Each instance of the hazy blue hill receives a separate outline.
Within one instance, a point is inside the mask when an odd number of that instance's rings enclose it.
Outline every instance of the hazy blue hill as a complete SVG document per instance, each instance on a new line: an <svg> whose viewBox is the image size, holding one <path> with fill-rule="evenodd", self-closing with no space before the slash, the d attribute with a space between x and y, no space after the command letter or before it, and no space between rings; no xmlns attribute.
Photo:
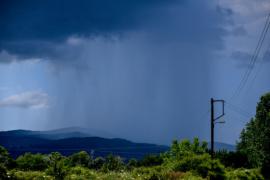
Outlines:
<svg viewBox="0 0 270 180"><path fill-rule="evenodd" d="M25 130L13 130L9 131L0 131L0 137L5 136L14 136L18 135L19 136L23 136L34 135L35 133L35 131Z"/></svg>
<svg viewBox="0 0 270 180"><path fill-rule="evenodd" d="M228 144L219 142L215 142L214 144L215 148L215 150L225 150L223 149L230 151L235 151L236 149L235 145ZM209 142L209 146L210 148L210 144Z"/></svg>
<svg viewBox="0 0 270 180"><path fill-rule="evenodd" d="M74 132L72 127L69 129L64 129L49 131L30 131L24 130L6 131L0 132L0 145L1 145L7 148L13 157L16 157L26 152L39 153L48 153L52 152L57 151L64 155L68 155L82 150L84 150L95 155L93 156L105 156L111 153L119 155L125 158L141 158L147 154L159 153L168 150L168 147L159 145L143 143L135 143L124 139L116 138L108 139L110 138L92 137L88 137L89 135L84 132Z"/></svg>
<svg viewBox="0 0 270 180"><path fill-rule="evenodd" d="M34 131L22 130L4 131L0 132L0 145L1 145L7 148L13 157L16 157L26 152L39 153L48 153L56 151L60 152L64 155L68 155L79 151L84 150L90 153L94 153L95 156L105 156L111 153L115 154L120 155L125 158L140 158L148 154L153 154L162 152L166 151L170 147L166 146L144 143L137 143L129 141L124 139L116 138L111 138L93 137L91 132L88 129L73 127L69 128L65 128L48 131ZM223 143L215 142L215 150L219 150L224 149L232 151L235 150L235 146Z"/></svg>
<svg viewBox="0 0 270 180"><path fill-rule="evenodd" d="M64 128L52 130L44 131L38 131L22 130L2 131L0 133L0 137L7 136L19 135L22 136L29 136L33 137L34 136L39 138L50 139L54 140L67 138L78 137L90 137L95 136L107 138L111 137L115 137L115 136L111 134L106 132L100 131L93 129L89 129L78 127L67 127L69 128Z"/></svg>
<svg viewBox="0 0 270 180"><path fill-rule="evenodd" d="M71 137L87 137L94 136L98 137L109 138L116 137L116 136L107 132L94 129L91 129L79 127L65 127L67 128L53 129L55 130L42 131L39 133L46 135L61 135L76 134L80 136L68 136ZM56 139L58 138L53 138ZM65 138L67 138L66 136Z"/></svg>

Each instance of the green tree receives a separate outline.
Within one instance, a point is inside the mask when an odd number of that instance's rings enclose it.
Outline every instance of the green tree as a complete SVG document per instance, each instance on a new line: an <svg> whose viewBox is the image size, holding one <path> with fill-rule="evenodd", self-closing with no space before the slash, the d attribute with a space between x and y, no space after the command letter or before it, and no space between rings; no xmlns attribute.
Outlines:
<svg viewBox="0 0 270 180"><path fill-rule="evenodd" d="M0 164L1 164L6 167L9 168L14 168L16 165L15 161L12 159L8 152L4 147L0 146Z"/></svg>
<svg viewBox="0 0 270 180"><path fill-rule="evenodd" d="M0 179L8 179L7 175L7 171L5 167L1 164L0 165Z"/></svg>
<svg viewBox="0 0 270 180"><path fill-rule="evenodd" d="M129 160L127 164L127 168L128 170L132 170L133 168L138 166L138 162L137 159L133 158Z"/></svg>
<svg viewBox="0 0 270 180"><path fill-rule="evenodd" d="M60 180L64 179L67 173L68 168L66 158L59 153L58 152L54 152L49 155L49 163L50 165L47 171L48 174L53 176L56 178L54 179Z"/></svg>
<svg viewBox="0 0 270 180"><path fill-rule="evenodd" d="M199 175L204 178L218 179L220 180L225 179L225 169L223 165L218 161L220 160L212 160L210 155L207 152L207 143L205 142L200 142L198 138L194 138L193 143L188 140L184 140L180 142L174 140L170 150L166 153L164 155L165 166L175 171L179 171L186 172L191 171L198 175Z"/></svg>
<svg viewBox="0 0 270 180"><path fill-rule="evenodd" d="M102 167L102 170L106 172L109 171L118 171L123 169L124 168L124 164L121 158L122 157L116 156L114 156L111 154L107 156L105 160L105 162Z"/></svg>
<svg viewBox="0 0 270 180"><path fill-rule="evenodd" d="M80 166L87 167L92 163L92 159L90 155L85 151L81 151L81 152L76 153L72 155L69 157L70 165L73 166Z"/></svg>
<svg viewBox="0 0 270 180"><path fill-rule="evenodd" d="M207 142L204 142L204 141L200 143L198 138L194 138L192 143L188 140L183 140L180 142L179 142L176 140L174 140L170 149L168 153L167 154L168 157L176 159L181 159L182 157L187 156L192 153L193 154L197 154L197 155L206 153L207 151Z"/></svg>
<svg viewBox="0 0 270 180"><path fill-rule="evenodd" d="M250 168L251 166L248 160L247 155L242 153L238 151L230 151L224 150L220 150L215 152L215 158L219 159L221 163L227 167L236 168L242 168L240 167Z"/></svg>
<svg viewBox="0 0 270 180"><path fill-rule="evenodd" d="M269 175L270 163L270 93L268 93L261 97L260 101L257 106L256 111L256 116L253 118L251 120L246 126L241 133L240 137L240 141L237 145L237 150L246 154L248 157L249 162L255 167L262 167L262 170L263 174L269 178L270 174Z"/></svg>
<svg viewBox="0 0 270 180"><path fill-rule="evenodd" d="M40 153L36 154L26 153L25 154L20 156L16 159L17 167L22 170L38 170L40 171L46 169L48 166L49 159L48 158L46 155L38 154Z"/></svg>
<svg viewBox="0 0 270 180"><path fill-rule="evenodd" d="M97 170L101 169L104 163L105 163L105 159L102 157L98 157L96 158L92 161L91 162L89 166L90 169L94 169Z"/></svg>
<svg viewBox="0 0 270 180"><path fill-rule="evenodd" d="M163 162L163 158L159 155L148 155L146 156L136 164L140 165L138 166L143 166L147 167L161 165Z"/></svg>

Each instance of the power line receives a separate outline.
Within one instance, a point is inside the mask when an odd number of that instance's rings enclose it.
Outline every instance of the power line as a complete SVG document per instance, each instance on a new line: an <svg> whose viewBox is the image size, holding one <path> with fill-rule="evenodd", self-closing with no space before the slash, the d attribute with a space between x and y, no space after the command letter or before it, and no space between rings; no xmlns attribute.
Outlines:
<svg viewBox="0 0 270 180"><path fill-rule="evenodd" d="M238 113L238 114L250 119L251 118L253 117L251 116L249 116L242 112L237 110L238 109L235 109L230 106L228 106L229 110L231 110L237 113Z"/></svg>
<svg viewBox="0 0 270 180"><path fill-rule="evenodd" d="M254 84L255 81L262 67L263 61L260 63L260 65L256 72L254 77L251 82L248 89L247 90L251 89L253 84ZM269 51L270 53L270 44L269 42L267 49L266 47L266 52L268 52Z"/></svg>
<svg viewBox="0 0 270 180"><path fill-rule="evenodd" d="M269 23L270 14L269 14L266 21L264 28L262 32L256 48L250 62L249 68L247 70L241 82L240 83L239 87L236 93L236 95L240 95L239 94L243 88L244 88L253 69L257 60L258 55L262 46L268 30L269 29L270 21Z"/></svg>
<svg viewBox="0 0 270 180"><path fill-rule="evenodd" d="M243 123L244 124L248 123L247 122L239 118L237 118L233 115L231 113L231 117L232 115L234 120L235 119ZM232 110L234 109L228 108L228 110Z"/></svg>
<svg viewBox="0 0 270 180"><path fill-rule="evenodd" d="M239 94L245 86L252 71L255 65L259 54L264 41L267 33L269 29L270 23L270 12L267 17L267 19L264 27L262 32L261 33L258 43L252 56L250 60L249 66L244 75L239 85L233 94L232 97L233 98Z"/></svg>
<svg viewBox="0 0 270 180"><path fill-rule="evenodd" d="M244 116L249 117L254 116L246 110L229 102L226 102L227 105L240 113L246 115Z"/></svg>

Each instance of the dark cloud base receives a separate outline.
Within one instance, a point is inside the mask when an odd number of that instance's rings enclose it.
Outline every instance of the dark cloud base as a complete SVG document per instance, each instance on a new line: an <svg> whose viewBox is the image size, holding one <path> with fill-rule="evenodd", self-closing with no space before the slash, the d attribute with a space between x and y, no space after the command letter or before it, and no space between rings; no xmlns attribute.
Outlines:
<svg viewBox="0 0 270 180"><path fill-rule="evenodd" d="M1 30L0 37L0 51L4 50L13 55L17 56L19 61L29 58L40 58L55 61L68 61L76 58L69 53L71 57L63 56L63 51L70 50L63 45L69 36L76 36L82 38L120 36L126 33L137 31L148 31L149 35L148 38L163 41L158 43L171 42L180 42L188 44L198 44L198 46L213 48L222 48L223 36L226 36L228 32L223 28L224 24L230 23L228 20L232 13L231 10L220 7L216 7L216 9L209 9L208 5L204 2L180 0L81 0L76 2L71 0L61 1L56 1L50 0L46 1L26 0L6 0L1 2L0 11L0 26Z"/></svg>
<svg viewBox="0 0 270 180"><path fill-rule="evenodd" d="M109 34L115 32L120 32L139 27L144 19L151 15L156 7L166 6L176 2L178 0L95 0L82 0L76 1L70 0L60 1L48 0L44 1L28 0L6 0L1 1L0 12L0 24L1 30L0 39L1 41L26 40L36 39L51 40L60 40L72 34L84 35L88 36L98 34Z"/></svg>

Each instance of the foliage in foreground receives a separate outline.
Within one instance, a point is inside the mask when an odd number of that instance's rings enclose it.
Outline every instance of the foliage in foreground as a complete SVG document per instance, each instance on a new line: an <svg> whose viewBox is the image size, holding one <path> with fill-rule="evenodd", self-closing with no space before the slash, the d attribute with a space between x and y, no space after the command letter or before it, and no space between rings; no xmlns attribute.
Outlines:
<svg viewBox="0 0 270 180"><path fill-rule="evenodd" d="M207 143L204 142L200 143L198 138L194 138L193 143L189 143L191 142L187 140L185 140L181 142L174 141L172 146L169 152L167 152L164 156L165 162L165 166L175 172L191 172L203 178L221 179L225 179L225 167L217 160L212 160L210 156L207 152Z"/></svg>
<svg viewBox="0 0 270 180"><path fill-rule="evenodd" d="M245 169L236 169L230 168L226 169L220 162L219 160L211 160L210 156L207 152L206 143L200 143L196 137L193 142L187 140L181 141L183 142L174 141L170 150L164 154L148 156L141 160L131 160L127 163L124 163L120 157L111 155L107 156L105 159L101 158L93 158L84 151L74 154L68 157L63 156L59 153L55 152L48 155L34 154L27 153L17 158L16 162L17 164L16 168L8 170L1 163L0 168L0 179L5 179L7 178L17 180L32 179L49 180L53 179L60 180L66 180L79 179L83 180L92 179L100 179L109 180L120 179L129 180L133 179L150 180L165 180L170 179L174 180L181 179L195 180L200 179L216 179L220 180L225 179L263 179L258 169L251 170ZM41 166L42 161L46 163Z"/></svg>
<svg viewBox="0 0 270 180"><path fill-rule="evenodd" d="M249 180L262 180L264 179L259 170L257 169L249 169L239 168L241 169L228 170L226 174L227 179L230 180L240 180L244 179Z"/></svg>
<svg viewBox="0 0 270 180"><path fill-rule="evenodd" d="M91 179L96 180L100 179L105 180L119 180L117 179L126 180L132 180L136 179L141 180L153 180L157 179L164 180L170 179L197 180L204 179L200 177L189 172L185 173L181 172L166 172L162 170L161 171L161 167L143 167L137 168L131 171L122 171L118 172L112 171L105 173L101 171L92 170L88 168L77 166L75 167L71 167L68 172L64 179L67 180L87 180ZM10 178L16 180L30 180L34 179L47 180L51 180L55 179L54 177L50 176L43 172L37 171L18 171L12 170L9 174Z"/></svg>
<svg viewBox="0 0 270 180"><path fill-rule="evenodd" d="M270 171L269 173L270 165L270 93L268 93L261 97L260 101L257 106L255 118L252 118L250 122L246 125L246 127L242 132L240 137L240 141L237 146L238 151L244 154L246 154L250 163L253 167L262 167L262 172L264 176L270 179Z"/></svg>

